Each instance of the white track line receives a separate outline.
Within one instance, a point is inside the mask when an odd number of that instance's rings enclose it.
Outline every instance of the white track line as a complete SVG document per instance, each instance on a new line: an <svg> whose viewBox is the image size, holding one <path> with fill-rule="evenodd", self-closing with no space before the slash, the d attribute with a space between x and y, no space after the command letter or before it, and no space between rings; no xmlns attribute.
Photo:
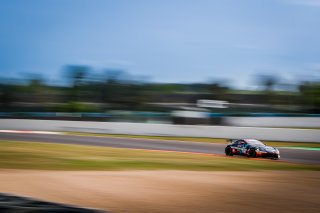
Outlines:
<svg viewBox="0 0 320 213"><path fill-rule="evenodd" d="M38 131L22 130L0 130L0 133L10 133L25 134L45 134L60 135L64 133L59 132L43 131Z"/></svg>

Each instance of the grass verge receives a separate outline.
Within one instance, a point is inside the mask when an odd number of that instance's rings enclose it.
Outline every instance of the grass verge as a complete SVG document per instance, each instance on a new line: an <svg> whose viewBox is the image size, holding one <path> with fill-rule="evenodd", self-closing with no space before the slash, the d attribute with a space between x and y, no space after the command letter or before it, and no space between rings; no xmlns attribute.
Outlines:
<svg viewBox="0 0 320 213"><path fill-rule="evenodd" d="M234 157L229 157L213 155L155 151L137 150L118 148L111 148L90 146L42 143L34 142L26 142L0 141L0 168L5 169L26 169L49 170L160 170L158 169L173 170L224 171L228 170L233 171L268 170L320 170L320 165L310 165L296 164L270 160L262 160Z"/></svg>

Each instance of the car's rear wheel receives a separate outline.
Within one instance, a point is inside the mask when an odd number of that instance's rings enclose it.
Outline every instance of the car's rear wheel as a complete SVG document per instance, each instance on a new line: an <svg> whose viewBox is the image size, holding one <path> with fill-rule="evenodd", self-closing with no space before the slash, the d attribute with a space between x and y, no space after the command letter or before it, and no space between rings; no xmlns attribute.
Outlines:
<svg viewBox="0 0 320 213"><path fill-rule="evenodd" d="M256 150L255 149L251 149L250 148L248 157L256 158L257 156Z"/></svg>
<svg viewBox="0 0 320 213"><path fill-rule="evenodd" d="M226 155L229 156L233 156L232 149L231 147L226 147L225 152Z"/></svg>

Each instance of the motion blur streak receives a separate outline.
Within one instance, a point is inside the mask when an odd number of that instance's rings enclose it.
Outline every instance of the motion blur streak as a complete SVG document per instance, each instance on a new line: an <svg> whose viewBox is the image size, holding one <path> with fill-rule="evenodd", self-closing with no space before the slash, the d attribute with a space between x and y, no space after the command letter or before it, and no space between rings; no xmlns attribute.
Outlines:
<svg viewBox="0 0 320 213"><path fill-rule="evenodd" d="M99 171L30 171L2 170L0 174L0 188L4 191L17 193L56 202L66 202L71 204L109 210L113 212L190 212L225 212L244 213L248 212L248 207L256 209L264 213L281 211L282 212L317 212L320 198L318 190L320 186L319 178L319 172L267 172L263 171L257 172L206 172L184 171L115 171L111 172Z"/></svg>
<svg viewBox="0 0 320 213"><path fill-rule="evenodd" d="M53 1L33 0L0 0L0 131L0 193L12 193L18 196L26 195L50 202L59 202L119 212L286 212L319 212L320 113L320 0L167 0L156 1L144 0L57 0ZM226 145L213 140L250 138L284 146L279 148L281 157L279 161L263 161L237 157L222 157ZM127 138L81 136L75 134L127 134ZM142 138L147 137L182 137L181 141L170 141ZM180 169L196 171L143 171L141 170ZM119 169L140 171L90 171ZM129 135L140 135L141 139L131 139ZM206 138L208 143L197 142ZM219 168L230 172L217 172ZM54 132L68 132L68 135ZM199 172L207 169L213 172ZM290 173L282 170L295 170ZM45 203L37 202L40 207Z"/></svg>
<svg viewBox="0 0 320 213"><path fill-rule="evenodd" d="M101 137L76 136L68 135L48 135L26 134L0 134L0 140L7 141L19 141L42 142L59 143L87 145L102 146L122 148L142 149L153 150L175 151L192 153L195 152L199 153L216 154L224 154L225 144L204 143L198 142L169 141L157 140L139 139L123 138ZM308 150L289 149L285 148L279 148L281 153L281 158L286 161L304 163L311 163L320 164L320 151Z"/></svg>

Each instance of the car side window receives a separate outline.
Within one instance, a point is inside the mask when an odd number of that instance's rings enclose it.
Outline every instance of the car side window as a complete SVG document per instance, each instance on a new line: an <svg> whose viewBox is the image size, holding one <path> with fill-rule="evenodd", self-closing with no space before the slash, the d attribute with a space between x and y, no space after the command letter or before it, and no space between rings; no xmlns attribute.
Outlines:
<svg viewBox="0 0 320 213"><path fill-rule="evenodd" d="M246 142L244 142L242 146L243 148L247 148L248 147L248 143Z"/></svg>
<svg viewBox="0 0 320 213"><path fill-rule="evenodd" d="M240 148L244 147L245 145L245 141L239 141L238 146Z"/></svg>
<svg viewBox="0 0 320 213"><path fill-rule="evenodd" d="M232 145L237 147L239 143L239 141L237 141L233 143L234 144Z"/></svg>

